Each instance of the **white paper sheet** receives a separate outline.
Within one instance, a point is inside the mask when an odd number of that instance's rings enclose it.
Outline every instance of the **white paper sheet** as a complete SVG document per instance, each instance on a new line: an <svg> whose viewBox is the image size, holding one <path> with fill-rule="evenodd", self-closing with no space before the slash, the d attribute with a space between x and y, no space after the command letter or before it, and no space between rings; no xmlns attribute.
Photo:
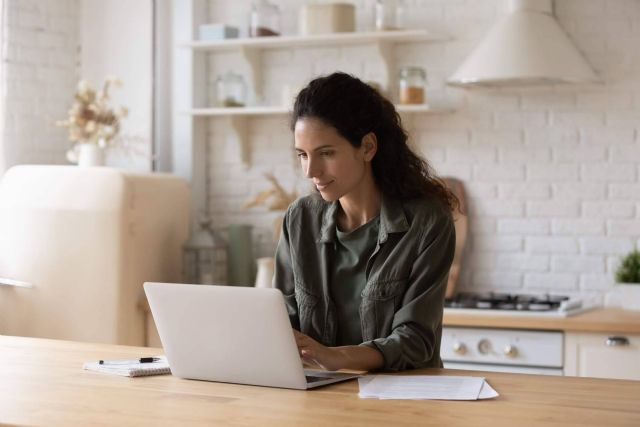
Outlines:
<svg viewBox="0 0 640 427"><path fill-rule="evenodd" d="M378 375L372 375L359 378L359 385L360 389L359 396L363 398L392 399L428 399L451 400L473 400L491 398L499 395L482 377L454 376L420 376L416 375L406 376Z"/></svg>
<svg viewBox="0 0 640 427"><path fill-rule="evenodd" d="M478 399L488 399L498 397L499 395L485 380L483 383L482 388L478 397Z"/></svg>

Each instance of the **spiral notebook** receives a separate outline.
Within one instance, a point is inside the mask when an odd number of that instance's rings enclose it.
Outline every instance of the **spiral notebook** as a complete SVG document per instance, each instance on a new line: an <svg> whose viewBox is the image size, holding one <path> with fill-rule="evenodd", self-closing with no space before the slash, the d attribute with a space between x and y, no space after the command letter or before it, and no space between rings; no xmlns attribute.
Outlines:
<svg viewBox="0 0 640 427"><path fill-rule="evenodd" d="M121 376L133 377L172 374L168 363L165 356L158 356L159 360L151 363L142 363L136 362L132 363L112 364L101 364L98 362L87 362L83 364L83 369Z"/></svg>

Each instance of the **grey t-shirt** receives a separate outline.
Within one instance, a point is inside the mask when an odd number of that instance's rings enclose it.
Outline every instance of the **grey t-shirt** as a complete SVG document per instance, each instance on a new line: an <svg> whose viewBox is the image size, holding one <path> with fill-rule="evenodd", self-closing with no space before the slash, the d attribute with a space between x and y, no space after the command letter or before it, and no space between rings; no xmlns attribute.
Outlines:
<svg viewBox="0 0 640 427"><path fill-rule="evenodd" d="M351 232L342 232L336 227L336 247L334 259L333 279L331 283L331 295L335 305L337 314L337 345L357 345L363 342L359 309L362 299L361 294L366 284L366 265L376 246L379 232L380 217L377 216Z"/></svg>

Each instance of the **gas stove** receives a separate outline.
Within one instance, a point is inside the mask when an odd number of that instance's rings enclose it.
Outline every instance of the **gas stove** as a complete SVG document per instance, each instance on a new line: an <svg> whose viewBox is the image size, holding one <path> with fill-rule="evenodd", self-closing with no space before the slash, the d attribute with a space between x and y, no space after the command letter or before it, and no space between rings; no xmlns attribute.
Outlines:
<svg viewBox="0 0 640 427"><path fill-rule="evenodd" d="M462 292L445 300L445 312L472 314L496 314L550 316L564 317L576 314L591 309L594 305L587 304L579 298L562 295L540 294L542 295L499 293L490 292L484 293Z"/></svg>

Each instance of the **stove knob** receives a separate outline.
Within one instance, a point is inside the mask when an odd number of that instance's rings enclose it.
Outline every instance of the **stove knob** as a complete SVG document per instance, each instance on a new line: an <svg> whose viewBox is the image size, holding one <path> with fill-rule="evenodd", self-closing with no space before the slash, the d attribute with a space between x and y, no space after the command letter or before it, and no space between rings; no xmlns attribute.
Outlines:
<svg viewBox="0 0 640 427"><path fill-rule="evenodd" d="M511 358L515 358L518 354L518 350L516 346L512 345L506 345L504 349L504 354L507 356Z"/></svg>
<svg viewBox="0 0 640 427"><path fill-rule="evenodd" d="M478 350L481 354L486 355L490 353L491 351L491 344L489 340L487 339L483 339L479 341L477 346Z"/></svg>
<svg viewBox="0 0 640 427"><path fill-rule="evenodd" d="M453 345L453 350L456 354L461 355L462 355L466 354L467 350L467 348L465 344L460 342L455 342Z"/></svg>

